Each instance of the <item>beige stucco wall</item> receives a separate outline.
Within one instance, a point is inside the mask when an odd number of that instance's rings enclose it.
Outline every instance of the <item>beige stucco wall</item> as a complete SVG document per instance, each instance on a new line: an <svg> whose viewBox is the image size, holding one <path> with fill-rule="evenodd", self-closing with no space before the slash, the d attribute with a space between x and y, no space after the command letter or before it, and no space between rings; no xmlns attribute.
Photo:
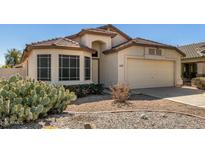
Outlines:
<svg viewBox="0 0 205 154"><path fill-rule="evenodd" d="M98 79L99 79L98 75L99 75L98 71L99 67L98 64L100 63L98 61L100 60L98 59L93 58L92 61L92 81L97 84L99 83Z"/></svg>
<svg viewBox="0 0 205 154"><path fill-rule="evenodd" d="M36 81L37 77L37 55L40 54L51 54L51 83L59 85L70 85L83 84L87 84L92 83L92 70L91 73L91 80L84 80L84 58L85 56L90 57L92 56L91 52L81 51L70 50L58 49L34 49L28 59L28 67L29 65L28 74L28 78L35 79ZM59 81L59 56L60 54L67 55L76 55L80 56L80 80L78 81ZM92 65L92 59L91 61L91 67Z"/></svg>
<svg viewBox="0 0 205 154"><path fill-rule="evenodd" d="M127 41L127 39L126 39L122 36L119 34L118 34L113 38L112 39L112 46L116 46L123 43Z"/></svg>
<svg viewBox="0 0 205 154"><path fill-rule="evenodd" d="M99 66L100 75L99 79L101 84L102 83L107 87L119 83L127 83L127 59L131 57L143 59L165 61L172 61L174 64L174 75L175 85L182 85L181 74L181 55L177 51L169 49L162 49L162 56L152 56L148 54L148 47L134 46L125 49L115 53L110 54L106 54L106 55L101 52L104 50L111 49L111 47L122 43L126 41L126 39L119 35L112 39L110 36L105 36L89 34L85 34L79 38L78 38L81 44L85 45L91 48L99 49L99 60L100 68ZM92 57L92 54L90 52L82 51L78 51L58 49L37 49L32 51L32 52L28 59L28 78L37 79L37 54L51 54L51 82L55 84L66 85L84 84L88 83L92 83L92 79L88 81L84 80L84 56ZM80 81L59 81L58 77L59 75L59 59L58 54L72 55L76 55L80 56ZM95 41L101 42L104 45L100 47L98 43L92 45ZM23 67L26 68L27 64ZM92 76L92 70L91 72L91 78Z"/></svg>
<svg viewBox="0 0 205 154"><path fill-rule="evenodd" d="M99 41L105 43L105 45L104 50L111 49L112 46L111 41L111 37L109 36L105 36L90 34L86 34L82 36L81 39L81 44L85 45L91 48L92 48L92 42L97 41Z"/></svg>
<svg viewBox="0 0 205 154"><path fill-rule="evenodd" d="M129 57L136 58L144 59L157 60L165 60L173 61L174 63L174 67L175 85L180 85L182 84L181 73L181 56L177 51L168 49L162 49L162 56L154 56L148 55L148 49L150 48L146 47L134 46L132 47L130 47L123 50L118 53L118 82L121 83L127 83L127 75L126 77L127 71L127 60ZM150 67L152 67L151 65ZM153 69L155 69L154 67Z"/></svg>
<svg viewBox="0 0 205 154"><path fill-rule="evenodd" d="M90 34L83 34L85 35L81 36L80 41L80 43L85 45L89 47L92 47L92 42L97 41L101 41L105 43L106 45L105 50L123 43L127 41L127 39L122 36L121 35L117 33L117 35L116 36L112 38L109 36L98 35ZM76 41L79 41L79 37L78 40Z"/></svg>
<svg viewBox="0 0 205 154"><path fill-rule="evenodd" d="M95 49L99 50L100 70L100 83L104 84L106 87L110 87L109 86L117 83L117 78L118 80L117 74L118 76L117 69L117 53L113 54L106 55L101 52L108 49L110 49L112 46L112 40L110 36L103 36L90 34L86 34L81 37L81 43L91 48L95 48ZM120 40L120 38L117 38L117 39L115 42L118 40ZM94 43L93 45L93 42L97 42L96 44ZM100 42L101 42L101 44L97 44ZM100 45L104 44L103 45L103 46Z"/></svg>
<svg viewBox="0 0 205 154"><path fill-rule="evenodd" d="M105 44L101 42L96 41L92 43L92 48L96 50L98 53L98 59L100 57L100 53L103 49L105 46Z"/></svg>
<svg viewBox="0 0 205 154"><path fill-rule="evenodd" d="M117 84L118 80L118 68L117 70L118 66L118 53L115 53L111 54L107 54L109 55L101 54L100 63L100 83L102 83L107 87L111 86L112 85Z"/></svg>

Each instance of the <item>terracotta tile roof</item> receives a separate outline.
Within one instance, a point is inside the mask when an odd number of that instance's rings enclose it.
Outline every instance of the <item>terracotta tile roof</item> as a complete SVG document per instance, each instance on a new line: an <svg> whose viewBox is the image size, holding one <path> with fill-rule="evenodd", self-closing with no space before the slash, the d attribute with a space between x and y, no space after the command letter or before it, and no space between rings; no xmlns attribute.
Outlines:
<svg viewBox="0 0 205 154"><path fill-rule="evenodd" d="M87 28L89 29L84 29L81 31L95 32L106 34L114 36L118 35L115 33L115 32L103 29L97 28Z"/></svg>
<svg viewBox="0 0 205 154"><path fill-rule="evenodd" d="M204 51L205 53L205 42L201 42L199 43L195 43L191 44L178 47L180 50L186 54L186 58L185 56L184 59L192 58L196 58L200 57L205 56Z"/></svg>
<svg viewBox="0 0 205 154"><path fill-rule="evenodd" d="M105 54L110 53L118 51L133 45L150 46L168 48L177 50L180 54L185 55L181 50L173 46L164 44L146 39L138 38L133 39L123 32L114 26L110 24L96 28L94 28L82 29L79 33L72 35L68 36L59 38L55 38L50 40L42 41L29 44L27 44L22 56L22 63L28 55L30 50L35 49L47 49L54 48L63 49L84 50L92 52L96 52L97 51L93 49L83 45L76 41L72 40L73 39L86 33L89 33L99 35L105 35L113 37L117 35L117 33L121 34L124 38L125 37L128 41L114 47L110 50L104 51Z"/></svg>
<svg viewBox="0 0 205 154"><path fill-rule="evenodd" d="M37 42L29 44L27 44L25 49L23 53L21 61L24 61L27 56L28 52L29 52L33 49L52 49L50 48L64 49L81 50L85 50L93 53L97 51L93 49L83 45L78 42L72 40L67 38L56 38L54 39L43 41Z"/></svg>
<svg viewBox="0 0 205 154"><path fill-rule="evenodd" d="M95 50L84 45L80 44L80 43L67 38L57 38L49 40L38 42L37 42L25 45L28 46L25 48L34 48L38 47L36 48L47 47L51 46L54 47L62 47L75 48L80 49L78 48L86 49L90 51L95 51Z"/></svg>
<svg viewBox="0 0 205 154"><path fill-rule="evenodd" d="M109 29L117 32L127 39L127 40L131 40L132 38L128 35L113 25L112 24L108 24L103 26L98 27L98 29L103 29L108 30Z"/></svg>
<svg viewBox="0 0 205 154"><path fill-rule="evenodd" d="M158 46L167 47L175 47L167 44L165 44L154 41L142 38L138 38L140 37L133 39L136 43L148 45Z"/></svg>
<svg viewBox="0 0 205 154"><path fill-rule="evenodd" d="M107 54L111 53L116 52L129 47L135 45L143 46L158 47L169 49L173 49L178 51L181 55L185 56L185 54L176 47L174 46L161 43L146 39L140 38L136 38L131 40L116 46L109 50L104 51L103 53Z"/></svg>
<svg viewBox="0 0 205 154"><path fill-rule="evenodd" d="M29 44L26 45L29 46L34 46L32 47L39 46L50 46L52 45L57 46L72 47L81 47L81 45L79 44L80 43L67 38L57 38L53 39L44 41L37 42Z"/></svg>
<svg viewBox="0 0 205 154"><path fill-rule="evenodd" d="M112 31L109 31L104 29L94 28L88 28L86 29L82 29L79 33L72 35L64 37L66 38L73 39L74 38L82 35L86 33L94 34L99 35L105 35L113 37L117 35L118 34Z"/></svg>

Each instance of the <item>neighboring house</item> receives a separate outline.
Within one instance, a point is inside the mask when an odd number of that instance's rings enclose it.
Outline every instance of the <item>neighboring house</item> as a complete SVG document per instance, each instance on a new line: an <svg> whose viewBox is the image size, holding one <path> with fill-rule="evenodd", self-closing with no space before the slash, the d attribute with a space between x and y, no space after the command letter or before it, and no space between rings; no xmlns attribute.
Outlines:
<svg viewBox="0 0 205 154"><path fill-rule="evenodd" d="M205 42L200 42L202 43L197 43L181 46L178 48L186 54L186 57L183 57L181 61L182 61L182 74L185 81L189 80L188 81L197 76L205 76Z"/></svg>
<svg viewBox="0 0 205 154"><path fill-rule="evenodd" d="M63 85L70 85L96 83L101 83L108 87L114 84L121 83L127 83L132 88L141 88L160 87L177 86L182 85L181 72L181 57L185 55L176 47L148 40L140 38L133 39L112 25L106 25L98 28L83 29L78 33L71 36L33 43L26 45L22 58L22 66L26 71L26 78L29 78L37 80L50 81L51 83Z"/></svg>

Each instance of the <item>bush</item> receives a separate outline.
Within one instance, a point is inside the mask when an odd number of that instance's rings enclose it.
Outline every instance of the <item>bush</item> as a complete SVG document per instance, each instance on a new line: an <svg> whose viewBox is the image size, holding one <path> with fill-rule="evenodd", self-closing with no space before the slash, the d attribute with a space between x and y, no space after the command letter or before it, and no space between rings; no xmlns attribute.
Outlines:
<svg viewBox="0 0 205 154"><path fill-rule="evenodd" d="M67 89L68 89L76 94L78 98L83 97L85 97L92 94L97 95L99 95L103 93L104 88L102 84L84 84L80 85L76 85L68 86L63 86Z"/></svg>
<svg viewBox="0 0 205 154"><path fill-rule="evenodd" d="M117 84L119 85L114 85L114 86L110 88L112 92L112 98L117 102L124 103L128 100L129 96L129 87L127 85L123 84Z"/></svg>
<svg viewBox="0 0 205 154"><path fill-rule="evenodd" d="M62 113L66 108L70 101L75 101L76 97L74 93L64 89L64 87L56 87L53 85L44 82L28 80L24 80L19 76L14 76L7 80L0 80L0 126L5 127L14 124L19 124L24 122L33 121L39 118L39 117L43 117L49 114L54 113Z"/></svg>
<svg viewBox="0 0 205 154"><path fill-rule="evenodd" d="M196 77L198 78L193 78L191 82L192 86L194 86L200 89L201 89L205 90L205 77Z"/></svg>

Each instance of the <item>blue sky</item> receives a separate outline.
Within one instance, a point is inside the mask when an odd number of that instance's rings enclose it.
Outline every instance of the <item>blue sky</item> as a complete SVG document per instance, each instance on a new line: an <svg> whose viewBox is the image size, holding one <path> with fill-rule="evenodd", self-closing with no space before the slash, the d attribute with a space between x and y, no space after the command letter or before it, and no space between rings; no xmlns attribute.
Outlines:
<svg viewBox="0 0 205 154"><path fill-rule="evenodd" d="M14 25L0 25L0 65L4 63L4 57L5 53L8 49L15 48L20 49L18 50L23 50L26 44L33 42L38 41L49 39L57 37L61 37L73 34L79 32L83 28L87 28L96 27L102 25L91 24L93 25L85 24L64 24L66 25L60 24L57 25L53 24L44 24L22 25L18 25L12 24ZM140 37L149 39L176 46L181 45L197 42L205 41L205 25L185 25L171 24L167 25L141 24L116 24L115 26L119 28L130 36L134 38L135 37Z"/></svg>

